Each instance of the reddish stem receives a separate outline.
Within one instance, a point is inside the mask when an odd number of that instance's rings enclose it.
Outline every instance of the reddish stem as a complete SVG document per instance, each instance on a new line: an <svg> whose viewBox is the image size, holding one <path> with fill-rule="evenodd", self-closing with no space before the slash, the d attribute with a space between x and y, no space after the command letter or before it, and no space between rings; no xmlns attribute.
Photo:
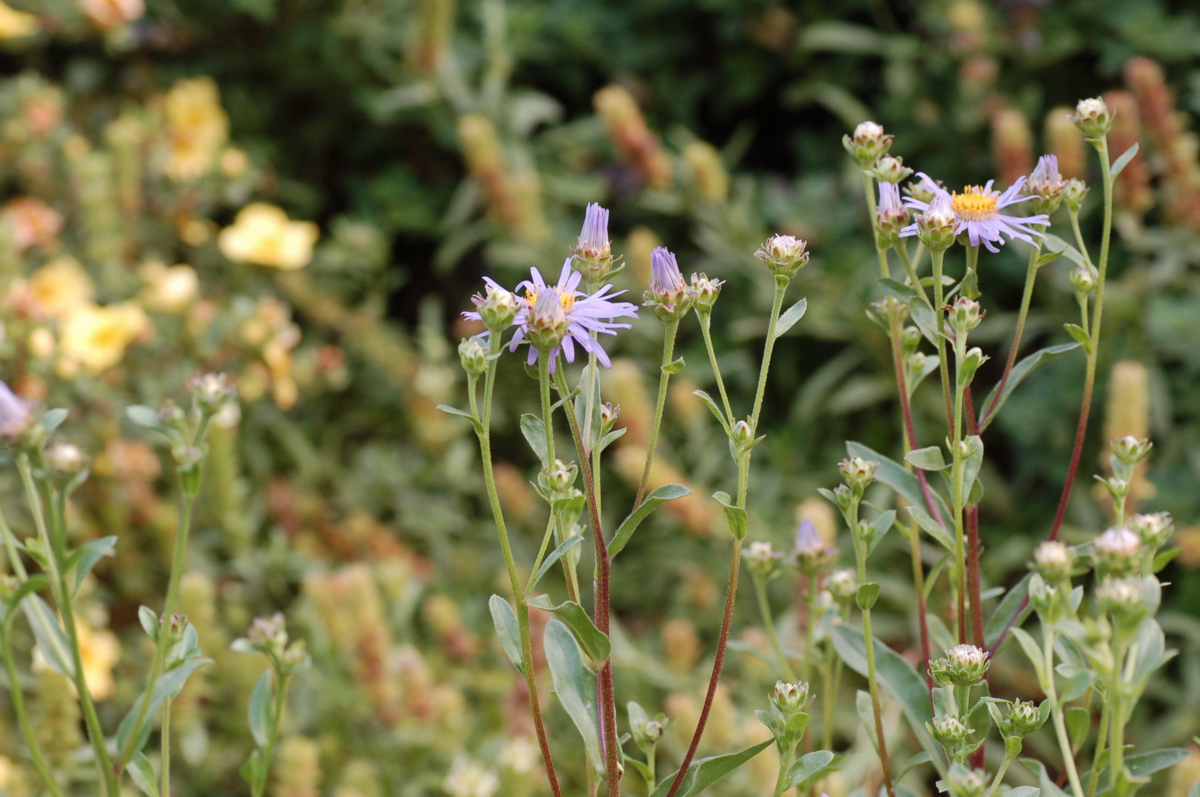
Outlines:
<svg viewBox="0 0 1200 797"><path fill-rule="evenodd" d="M978 508L975 504L967 508L968 559L967 568L968 590L970 597L971 621L975 646L982 649L985 645L981 593L980 544L979 531ZM965 412L968 434L976 436L980 435L979 423L975 413L971 388L967 386L965 393Z"/></svg>

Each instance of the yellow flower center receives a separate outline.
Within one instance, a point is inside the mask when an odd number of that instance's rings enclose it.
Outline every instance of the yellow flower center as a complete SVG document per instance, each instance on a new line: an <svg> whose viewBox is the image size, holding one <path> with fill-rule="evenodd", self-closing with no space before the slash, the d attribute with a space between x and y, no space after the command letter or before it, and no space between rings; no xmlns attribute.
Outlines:
<svg viewBox="0 0 1200 797"><path fill-rule="evenodd" d="M563 308L564 312L568 313L572 310L575 303L575 297L569 293L563 291L557 288L553 289L558 293L561 307ZM537 290L533 288L527 288L525 298L531 308L536 303L537 295Z"/></svg>
<svg viewBox="0 0 1200 797"><path fill-rule="evenodd" d="M980 221L988 219L995 215L997 208L997 197L979 185L965 187L963 193L953 192L951 201L952 207L956 215L963 219L970 221Z"/></svg>

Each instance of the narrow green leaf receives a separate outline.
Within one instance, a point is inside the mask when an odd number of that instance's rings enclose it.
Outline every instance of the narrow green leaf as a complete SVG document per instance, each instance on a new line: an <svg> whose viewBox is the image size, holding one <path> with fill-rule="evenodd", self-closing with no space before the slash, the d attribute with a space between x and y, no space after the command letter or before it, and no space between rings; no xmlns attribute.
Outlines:
<svg viewBox="0 0 1200 797"><path fill-rule="evenodd" d="M955 543L948 530L937 522L923 509L913 505L905 507L917 521L918 525L949 552L953 552L955 548Z"/></svg>
<svg viewBox="0 0 1200 797"><path fill-rule="evenodd" d="M905 456L905 460L915 467L928 471L936 471L944 469L948 466L944 459L942 449L937 446L932 446L909 451Z"/></svg>
<svg viewBox="0 0 1200 797"><path fill-rule="evenodd" d="M1050 233L1045 233L1043 237L1043 249L1049 252L1061 252L1065 257L1076 265L1086 265L1086 260L1080 252L1073 246L1061 238Z"/></svg>
<svg viewBox="0 0 1200 797"><path fill-rule="evenodd" d="M967 438L969 451L963 466L963 480L969 491L974 485L982 466L984 451L983 444L980 435L972 435Z"/></svg>
<svg viewBox="0 0 1200 797"><path fill-rule="evenodd" d="M1011 632L1012 637L1016 638L1036 672L1040 683L1045 690L1049 688L1045 669L1043 652L1038 644L1029 633L1020 628L1014 627Z"/></svg>
<svg viewBox="0 0 1200 797"><path fill-rule="evenodd" d="M822 750L813 752L803 756L791 766L785 778L784 791L795 788L803 788L830 767L835 757L834 753Z"/></svg>
<svg viewBox="0 0 1200 797"><path fill-rule="evenodd" d="M541 418L533 414L525 413L520 418L520 429L527 442L544 467L548 465L548 452L546 444L545 427Z"/></svg>
<svg viewBox="0 0 1200 797"><path fill-rule="evenodd" d="M497 633L504 651L512 664L519 672L523 672L522 659L523 661L518 619L511 605L504 598L493 594L489 600L489 607Z"/></svg>
<svg viewBox="0 0 1200 797"><path fill-rule="evenodd" d="M1132 146L1127 149L1111 166L1111 180L1115 181L1122 171L1137 154L1139 150L1139 143L1135 142Z"/></svg>
<svg viewBox="0 0 1200 797"><path fill-rule="evenodd" d="M1060 258L1064 253L1060 251L1055 251L1053 252L1046 252L1040 255L1035 262L1035 268L1040 268Z"/></svg>
<svg viewBox="0 0 1200 797"><path fill-rule="evenodd" d="M1152 568L1152 573L1158 573L1162 570L1181 553L1183 549L1177 547L1175 548L1165 549L1158 552L1153 559Z"/></svg>
<svg viewBox="0 0 1200 797"><path fill-rule="evenodd" d="M1011 625L1015 627L1020 625L1032 609L1026 601L1031 574L1026 574L1021 580L1008 591L989 619L985 626L984 636L986 644L990 648L995 645L1004 631Z"/></svg>
<svg viewBox="0 0 1200 797"><path fill-rule="evenodd" d="M117 536L110 536L92 540L79 547L68 559L64 569L69 573L73 566L75 569L75 584L74 589L78 590L87 576L102 558L113 555L118 538Z"/></svg>
<svg viewBox="0 0 1200 797"><path fill-rule="evenodd" d="M1126 755L1124 761L1126 769L1133 779L1147 778L1151 775L1172 766L1188 756L1189 750L1182 748L1165 748L1133 755ZM1106 764L1100 775L1097 796L1108 794L1112 794L1111 775ZM1081 773L1081 779L1086 782L1090 777L1091 772Z"/></svg>
<svg viewBox="0 0 1200 797"><path fill-rule="evenodd" d="M149 407L140 405L130 405L125 411L128 418L134 423L147 428L157 430L161 430L161 425L158 412Z"/></svg>
<svg viewBox="0 0 1200 797"><path fill-rule="evenodd" d="M1065 722L1068 732L1068 736L1074 749L1079 749L1087 738L1090 732L1091 722L1091 714L1086 708L1078 706L1067 707Z"/></svg>
<svg viewBox="0 0 1200 797"><path fill-rule="evenodd" d="M733 771L773 744L774 740L770 739L735 753L710 757L694 761L685 773L679 789L676 793L677 797L695 797L727 774ZM677 775L677 771L662 780L651 797L664 797L669 791Z"/></svg>
<svg viewBox="0 0 1200 797"><path fill-rule="evenodd" d="M585 610L578 603L567 601L555 606L548 595L541 595L529 600L529 606L553 613L568 627L585 653L596 662L603 662L609 657L610 645L608 637L597 629Z"/></svg>
<svg viewBox="0 0 1200 797"><path fill-rule="evenodd" d="M1004 792L1003 797L1040 797L1042 791L1036 787L1030 786L1020 786Z"/></svg>
<svg viewBox="0 0 1200 797"><path fill-rule="evenodd" d="M871 534L868 544L867 552L869 556L877 547L882 540L892 528L896 520L896 510L888 510L881 513L871 524Z"/></svg>
<svg viewBox="0 0 1200 797"><path fill-rule="evenodd" d="M877 278L876 282L884 293L906 305L915 300L919 300L919 295L915 289L896 280L888 278Z"/></svg>
<svg viewBox="0 0 1200 797"><path fill-rule="evenodd" d="M143 753L137 753L129 763L128 770L131 778L137 787L148 797L156 797L160 795L155 774L150 763Z"/></svg>
<svg viewBox="0 0 1200 797"><path fill-rule="evenodd" d="M1042 349L1020 360L1012 370L1002 392L997 401L995 388L981 406L990 409L980 420L980 430L986 429L995 418L999 411L1003 407L1015 388L1021 384L1031 371L1042 363L1057 356L1080 347L1080 343L1072 343L1053 346Z"/></svg>
<svg viewBox="0 0 1200 797"><path fill-rule="evenodd" d="M152 724L164 702L174 699L193 673L201 667L212 663L213 659L202 657L194 657L163 673L156 682L153 693L142 692L118 727L117 738L117 749L123 751L128 749L133 753L139 752L146 744ZM144 716L144 720L140 728L135 726L142 702L148 700L149 704Z"/></svg>
<svg viewBox="0 0 1200 797"><path fill-rule="evenodd" d="M537 572L530 580L526 588L526 595L532 594L535 587L557 561L580 543L583 539L583 535L577 533L566 540L554 549L543 561Z"/></svg>
<svg viewBox="0 0 1200 797"><path fill-rule="evenodd" d="M729 429L729 422L724 416L723 412L709 394L702 390L697 390L693 392L718 420L724 430L728 435Z"/></svg>
<svg viewBox="0 0 1200 797"><path fill-rule="evenodd" d="M1040 793L1042 797L1068 797L1055 783L1047 771L1043 763L1034 759L1026 758L1021 758L1020 761L1032 772L1038 777Z"/></svg>
<svg viewBox="0 0 1200 797"><path fill-rule="evenodd" d="M73 679L74 669L71 649L55 612L38 595L30 593L22 600L20 605L30 625L39 649L44 657L48 666L55 672L69 679Z"/></svg>
<svg viewBox="0 0 1200 797"><path fill-rule="evenodd" d="M271 719L273 671L268 668L259 678L251 694L248 712L248 725L256 745L260 748L267 748Z"/></svg>
<svg viewBox="0 0 1200 797"><path fill-rule="evenodd" d="M776 339L782 336L792 328L804 315L807 309L807 300L802 298L781 315L777 322L775 334Z"/></svg>
<svg viewBox="0 0 1200 797"><path fill-rule="evenodd" d="M690 488L677 484L669 484L657 488L648 494L640 505L621 523L608 546L610 560L625 547L631 537L638 527L653 510L666 501L675 500L689 495L693 492Z"/></svg>
<svg viewBox="0 0 1200 797"><path fill-rule="evenodd" d="M42 425L46 432L53 432L65 421L68 415L68 409L56 408L45 412L42 417Z"/></svg>
<svg viewBox="0 0 1200 797"><path fill-rule="evenodd" d="M240 773L253 792L257 792L262 786L262 782L265 778L266 770L262 762L262 755L258 750L254 750L251 754L241 768Z"/></svg>
<svg viewBox="0 0 1200 797"><path fill-rule="evenodd" d="M598 732L599 725L597 705L597 682L595 673L584 664L579 646L570 630L560 620L552 619L547 624L544 636L544 647L546 659L551 672L555 694L574 723L584 742L591 764L596 771L602 771L604 767Z"/></svg>
<svg viewBox="0 0 1200 797"><path fill-rule="evenodd" d="M476 417L471 413L465 410L459 409L449 405L444 404L440 404L436 407L443 412L453 415L462 417L470 420L473 424L477 423Z"/></svg>

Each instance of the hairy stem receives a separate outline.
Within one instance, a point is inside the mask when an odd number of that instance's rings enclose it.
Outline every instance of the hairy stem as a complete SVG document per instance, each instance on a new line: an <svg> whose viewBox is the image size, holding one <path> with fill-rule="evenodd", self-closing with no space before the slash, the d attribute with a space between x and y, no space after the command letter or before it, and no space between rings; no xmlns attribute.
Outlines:
<svg viewBox="0 0 1200 797"><path fill-rule="evenodd" d="M769 604L765 580L757 574L752 574L752 579L761 617L769 639L780 665L781 672L787 677L788 681L793 682L797 680L796 672L785 654L779 640L775 622ZM806 647L805 656L807 661L808 648Z"/></svg>
<svg viewBox="0 0 1200 797"><path fill-rule="evenodd" d="M1074 797L1084 797L1084 792L1080 781L1065 724L1062 706L1057 695L1055 679L1053 643L1055 634L1052 630L1046 630L1044 634L1043 649L1044 660L1043 665L1046 675L1046 694L1051 703L1051 712L1057 740Z"/></svg>
<svg viewBox="0 0 1200 797"><path fill-rule="evenodd" d="M659 379L659 385L651 431L651 435L644 468L633 507L635 511L645 498L656 449L669 386L670 374L668 367L672 361L675 341L679 323L675 318L665 323L662 362Z"/></svg>

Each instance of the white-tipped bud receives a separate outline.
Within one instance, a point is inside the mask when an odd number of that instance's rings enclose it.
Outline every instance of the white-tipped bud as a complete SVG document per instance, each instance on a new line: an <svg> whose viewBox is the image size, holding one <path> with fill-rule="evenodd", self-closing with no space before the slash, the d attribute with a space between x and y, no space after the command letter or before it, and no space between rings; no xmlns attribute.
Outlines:
<svg viewBox="0 0 1200 797"><path fill-rule="evenodd" d="M762 244L754 256L765 262L772 274L790 279L800 272L808 263L810 258L806 241L789 235L775 235Z"/></svg>
<svg viewBox="0 0 1200 797"><path fill-rule="evenodd" d="M1098 571L1103 575L1132 575L1137 571L1141 563L1142 542L1138 535L1124 527L1112 527L1096 538L1092 545L1092 555Z"/></svg>
<svg viewBox="0 0 1200 797"><path fill-rule="evenodd" d="M1068 118L1083 132L1085 138L1094 140L1104 138L1112 127L1112 114L1108 106L1102 98L1083 99L1079 101L1076 107L1076 114Z"/></svg>

